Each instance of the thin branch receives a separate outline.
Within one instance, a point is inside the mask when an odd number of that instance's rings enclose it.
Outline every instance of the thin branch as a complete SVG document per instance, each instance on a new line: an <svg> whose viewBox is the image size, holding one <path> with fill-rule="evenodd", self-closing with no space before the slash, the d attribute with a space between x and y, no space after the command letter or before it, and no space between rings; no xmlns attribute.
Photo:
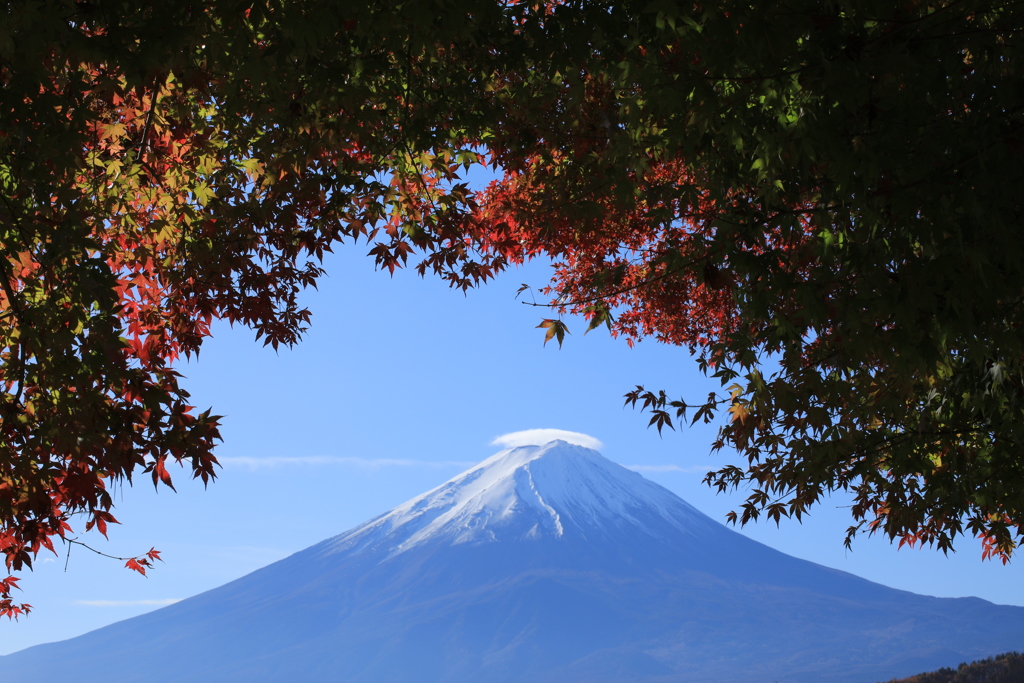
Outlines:
<svg viewBox="0 0 1024 683"><path fill-rule="evenodd" d="M111 559L122 561L129 561L142 556L126 557L120 557L111 555L98 550L74 538L71 539L65 538L64 541L70 544L75 544L79 545L89 550L98 555ZM69 551L68 556L70 553L70 545L69 546Z"/></svg>
<svg viewBox="0 0 1024 683"><path fill-rule="evenodd" d="M139 156L141 158L144 152L147 139L154 113L156 102L156 89L151 94L151 102L142 134L141 139L137 147Z"/></svg>

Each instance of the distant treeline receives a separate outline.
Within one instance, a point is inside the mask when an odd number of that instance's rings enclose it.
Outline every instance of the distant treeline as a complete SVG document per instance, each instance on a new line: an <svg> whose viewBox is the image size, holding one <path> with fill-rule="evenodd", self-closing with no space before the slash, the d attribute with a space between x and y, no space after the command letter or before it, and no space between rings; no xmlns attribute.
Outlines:
<svg viewBox="0 0 1024 683"><path fill-rule="evenodd" d="M887 683L1019 683L1024 680L1024 655L1016 652L1010 652L974 662L970 664L962 663L955 669L946 667L933 672L918 674L904 679L893 679Z"/></svg>

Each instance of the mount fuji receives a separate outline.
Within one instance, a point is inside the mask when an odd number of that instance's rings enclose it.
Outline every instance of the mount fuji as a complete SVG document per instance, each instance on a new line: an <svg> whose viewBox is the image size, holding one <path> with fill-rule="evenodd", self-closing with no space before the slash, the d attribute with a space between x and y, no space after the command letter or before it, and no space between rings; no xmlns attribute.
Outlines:
<svg viewBox="0 0 1024 683"><path fill-rule="evenodd" d="M62 642L37 646L0 658L5 681L343 681L350 683L533 682L537 683L800 682L871 683L1024 647L1024 608L995 605L977 598L939 599L896 590L783 554L725 528L662 487L584 447L559 441L506 449L433 490L355 528L223 586L172 605Z"/></svg>

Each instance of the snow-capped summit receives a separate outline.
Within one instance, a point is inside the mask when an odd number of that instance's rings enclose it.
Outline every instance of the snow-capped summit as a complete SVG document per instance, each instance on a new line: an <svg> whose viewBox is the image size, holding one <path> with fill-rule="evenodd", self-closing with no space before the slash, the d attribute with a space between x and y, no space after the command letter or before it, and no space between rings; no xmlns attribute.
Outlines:
<svg viewBox="0 0 1024 683"><path fill-rule="evenodd" d="M631 532L661 537L682 531L692 533L718 526L672 492L609 460L593 449L557 440L541 445L505 449L437 487L336 538L331 544L334 551L384 550L389 557L430 541L454 544L575 535L584 537L603 535L631 526Z"/></svg>

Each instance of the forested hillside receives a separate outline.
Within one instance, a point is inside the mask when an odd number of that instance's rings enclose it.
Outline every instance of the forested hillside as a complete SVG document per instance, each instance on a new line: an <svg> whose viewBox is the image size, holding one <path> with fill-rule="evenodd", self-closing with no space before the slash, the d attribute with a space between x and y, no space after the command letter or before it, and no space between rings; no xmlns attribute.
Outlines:
<svg viewBox="0 0 1024 683"><path fill-rule="evenodd" d="M887 683L1018 683L1024 679L1024 655L1016 652L1010 652L968 664L962 663L957 669L943 668L933 672L920 674L902 679L893 679Z"/></svg>

